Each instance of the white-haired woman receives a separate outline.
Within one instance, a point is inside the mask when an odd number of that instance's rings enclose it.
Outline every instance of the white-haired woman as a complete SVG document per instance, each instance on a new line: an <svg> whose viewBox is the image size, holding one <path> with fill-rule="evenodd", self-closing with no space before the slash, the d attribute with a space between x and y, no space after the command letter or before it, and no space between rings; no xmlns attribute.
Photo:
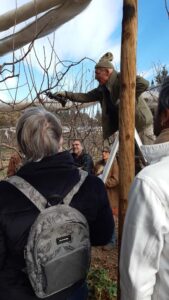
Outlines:
<svg viewBox="0 0 169 300"><path fill-rule="evenodd" d="M26 159L25 164L18 170L17 175L23 178L36 188L43 196L49 200L51 205L57 205L58 198L50 198L56 194L62 197L67 194L80 179L79 171L74 164L71 154L67 151L62 151L62 128L59 119L53 114L42 108L32 108L25 111L19 120L17 125L16 132L19 149L24 155ZM38 209L19 191L9 183L1 180L0 185L0 300L16 300L20 299L27 300L38 300L29 282L27 275L22 271L25 267L24 254L24 250L31 225L32 225L39 213ZM84 183L77 194L73 198L71 205L84 214L89 224L91 245L105 245L111 237L114 224L105 189L101 180L94 176L88 175ZM77 282L75 285L59 293L49 297L46 299L53 300L87 300L87 287L85 282Z"/></svg>

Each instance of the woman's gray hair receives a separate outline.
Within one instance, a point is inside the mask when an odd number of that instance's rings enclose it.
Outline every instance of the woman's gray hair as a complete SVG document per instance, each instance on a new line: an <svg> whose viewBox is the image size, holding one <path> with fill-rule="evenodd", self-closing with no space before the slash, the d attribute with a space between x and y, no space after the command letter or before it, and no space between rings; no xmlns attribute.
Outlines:
<svg viewBox="0 0 169 300"><path fill-rule="evenodd" d="M57 116L43 108L33 107L35 108L30 108L25 110L25 111L18 121L16 129L16 134L17 140L19 147L25 156L27 160L32 161L36 161L48 156L56 154L59 150L61 137L62 137L62 128L61 123Z"/></svg>

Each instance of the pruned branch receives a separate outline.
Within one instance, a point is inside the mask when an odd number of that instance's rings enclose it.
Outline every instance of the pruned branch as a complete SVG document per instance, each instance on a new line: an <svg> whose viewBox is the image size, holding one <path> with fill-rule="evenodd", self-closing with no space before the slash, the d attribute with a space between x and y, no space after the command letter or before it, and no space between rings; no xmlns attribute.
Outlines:
<svg viewBox="0 0 169 300"><path fill-rule="evenodd" d="M167 13L169 19L169 10L167 0L165 0L165 6Z"/></svg>

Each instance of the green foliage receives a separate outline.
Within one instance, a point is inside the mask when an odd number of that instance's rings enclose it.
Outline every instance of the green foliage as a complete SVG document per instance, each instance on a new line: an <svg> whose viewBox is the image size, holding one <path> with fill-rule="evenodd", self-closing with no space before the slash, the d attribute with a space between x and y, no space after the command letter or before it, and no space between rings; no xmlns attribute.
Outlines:
<svg viewBox="0 0 169 300"><path fill-rule="evenodd" d="M161 67L160 67L155 71L157 71L157 75L155 77L155 82L158 84L162 84L164 80L168 75L168 71L165 65Z"/></svg>
<svg viewBox="0 0 169 300"><path fill-rule="evenodd" d="M117 284L110 279L109 275L108 270L107 270L103 268L95 269L96 268L91 268L88 275L89 296L89 300L112 300L114 296L115 298L117 295Z"/></svg>

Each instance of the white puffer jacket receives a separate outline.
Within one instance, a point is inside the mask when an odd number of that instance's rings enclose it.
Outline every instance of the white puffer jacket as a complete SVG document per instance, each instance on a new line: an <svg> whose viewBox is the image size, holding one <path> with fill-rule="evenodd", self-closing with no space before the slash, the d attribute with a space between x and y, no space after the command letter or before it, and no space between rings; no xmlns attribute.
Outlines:
<svg viewBox="0 0 169 300"><path fill-rule="evenodd" d="M121 300L169 300L169 142L166 143L144 146L142 148L148 161L150 162L150 166L144 168L136 177L132 185L129 195L129 204L125 220L122 242L120 263L121 285Z"/></svg>

